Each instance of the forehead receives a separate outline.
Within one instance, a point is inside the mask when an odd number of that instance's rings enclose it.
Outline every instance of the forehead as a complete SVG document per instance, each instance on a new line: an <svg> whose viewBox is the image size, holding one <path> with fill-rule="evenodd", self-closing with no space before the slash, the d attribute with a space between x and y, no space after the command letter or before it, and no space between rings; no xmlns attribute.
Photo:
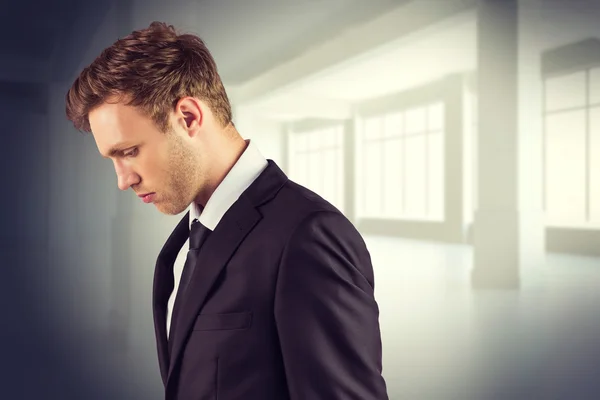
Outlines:
<svg viewBox="0 0 600 400"><path fill-rule="evenodd" d="M111 149L129 145L134 145L141 140L146 140L157 130L150 118L143 115L137 108L119 103L105 103L92 110L89 114L90 127L100 153L104 156L108 156Z"/></svg>

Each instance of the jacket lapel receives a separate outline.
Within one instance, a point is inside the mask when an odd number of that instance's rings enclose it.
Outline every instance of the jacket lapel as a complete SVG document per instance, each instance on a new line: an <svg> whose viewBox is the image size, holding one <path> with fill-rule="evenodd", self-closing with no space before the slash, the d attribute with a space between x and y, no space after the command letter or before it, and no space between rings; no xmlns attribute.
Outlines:
<svg viewBox="0 0 600 400"><path fill-rule="evenodd" d="M269 165L263 172L238 199L225 214L215 229L207 239L200 252L198 264L195 269L184 297L175 327L169 338L173 341L167 377L167 384L179 359L183 348L196 318L205 302L206 298L218 276L239 246L262 217L257 207L272 198L288 179L272 160L268 160Z"/></svg>
<svg viewBox="0 0 600 400"><path fill-rule="evenodd" d="M244 196L241 196L219 223L216 228L207 239L200 252L198 264L191 277L189 285L182 302L179 315L169 339L173 341L168 376L170 376L175 365L178 361L182 348L195 319L204 303L207 295L219 274L244 238L260 219L260 215Z"/></svg>
<svg viewBox="0 0 600 400"><path fill-rule="evenodd" d="M168 346L166 332L166 317L168 300L174 286L173 265L180 250L189 236L189 211L180 221L165 243L158 256L155 269L153 288L153 313L159 363L161 375L164 384L166 385L169 365Z"/></svg>

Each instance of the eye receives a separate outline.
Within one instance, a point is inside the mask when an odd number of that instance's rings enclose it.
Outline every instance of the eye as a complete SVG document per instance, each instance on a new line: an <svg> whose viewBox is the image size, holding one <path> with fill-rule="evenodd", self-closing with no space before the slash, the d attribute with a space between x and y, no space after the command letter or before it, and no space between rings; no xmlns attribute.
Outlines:
<svg viewBox="0 0 600 400"><path fill-rule="evenodd" d="M128 151L123 154L126 157L134 157L139 153L138 148L134 148Z"/></svg>

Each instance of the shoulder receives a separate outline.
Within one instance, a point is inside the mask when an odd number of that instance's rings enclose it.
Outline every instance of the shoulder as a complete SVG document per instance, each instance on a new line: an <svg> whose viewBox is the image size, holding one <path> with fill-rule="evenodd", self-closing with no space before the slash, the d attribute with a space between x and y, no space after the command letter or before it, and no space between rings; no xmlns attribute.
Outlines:
<svg viewBox="0 0 600 400"><path fill-rule="evenodd" d="M289 179L283 186L274 200L275 203L286 208L287 212L297 215L300 219L304 219L308 216L316 213L321 214L326 213L335 214L341 217L345 218L344 214L335 206L329 201L310 189Z"/></svg>
<svg viewBox="0 0 600 400"><path fill-rule="evenodd" d="M355 231L353 224L342 211L325 198L310 189L289 179L281 188L273 199L263 207L264 215L289 231L291 230L295 231L305 229L310 229L311 225L318 224L329 227L333 229L342 229Z"/></svg>
<svg viewBox="0 0 600 400"><path fill-rule="evenodd" d="M319 195L309 189L290 180L281 190L282 204L287 204L289 213L294 214L293 222L289 226L289 235L287 239L287 247L308 247L323 245L332 248L344 249L346 251L352 251L349 249L367 249L362 237L352 222L336 207Z"/></svg>
<svg viewBox="0 0 600 400"><path fill-rule="evenodd" d="M288 231L284 242L283 251L279 266L280 280L298 283L303 282L323 282L329 280L333 283L340 284L349 283L366 291L372 291L374 286L374 276L370 254L366 244L359 232L352 223L343 213L314 193L301 187L291 187L289 191L304 196L299 201L302 205L302 212L298 213L294 224Z"/></svg>
<svg viewBox="0 0 600 400"><path fill-rule="evenodd" d="M336 207L323 197L311 190L289 179L271 200L259 207L264 222L263 227L268 230L261 232L271 238L268 245L273 246L277 245L285 247L290 245L304 246L319 240L321 244L326 243L330 246L353 246L364 247L365 245L359 233L351 221Z"/></svg>

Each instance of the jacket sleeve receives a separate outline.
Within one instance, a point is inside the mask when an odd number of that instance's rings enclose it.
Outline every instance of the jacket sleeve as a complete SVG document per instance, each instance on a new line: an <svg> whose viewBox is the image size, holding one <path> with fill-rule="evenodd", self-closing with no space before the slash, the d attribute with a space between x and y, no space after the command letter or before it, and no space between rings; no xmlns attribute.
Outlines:
<svg viewBox="0 0 600 400"><path fill-rule="evenodd" d="M386 384L382 375L382 349L379 322L379 310L374 295L374 282L373 269L366 245L352 224L341 214L328 211L314 212L300 223L291 236L284 250L279 268L275 299L275 316L291 400L387 400Z"/></svg>

